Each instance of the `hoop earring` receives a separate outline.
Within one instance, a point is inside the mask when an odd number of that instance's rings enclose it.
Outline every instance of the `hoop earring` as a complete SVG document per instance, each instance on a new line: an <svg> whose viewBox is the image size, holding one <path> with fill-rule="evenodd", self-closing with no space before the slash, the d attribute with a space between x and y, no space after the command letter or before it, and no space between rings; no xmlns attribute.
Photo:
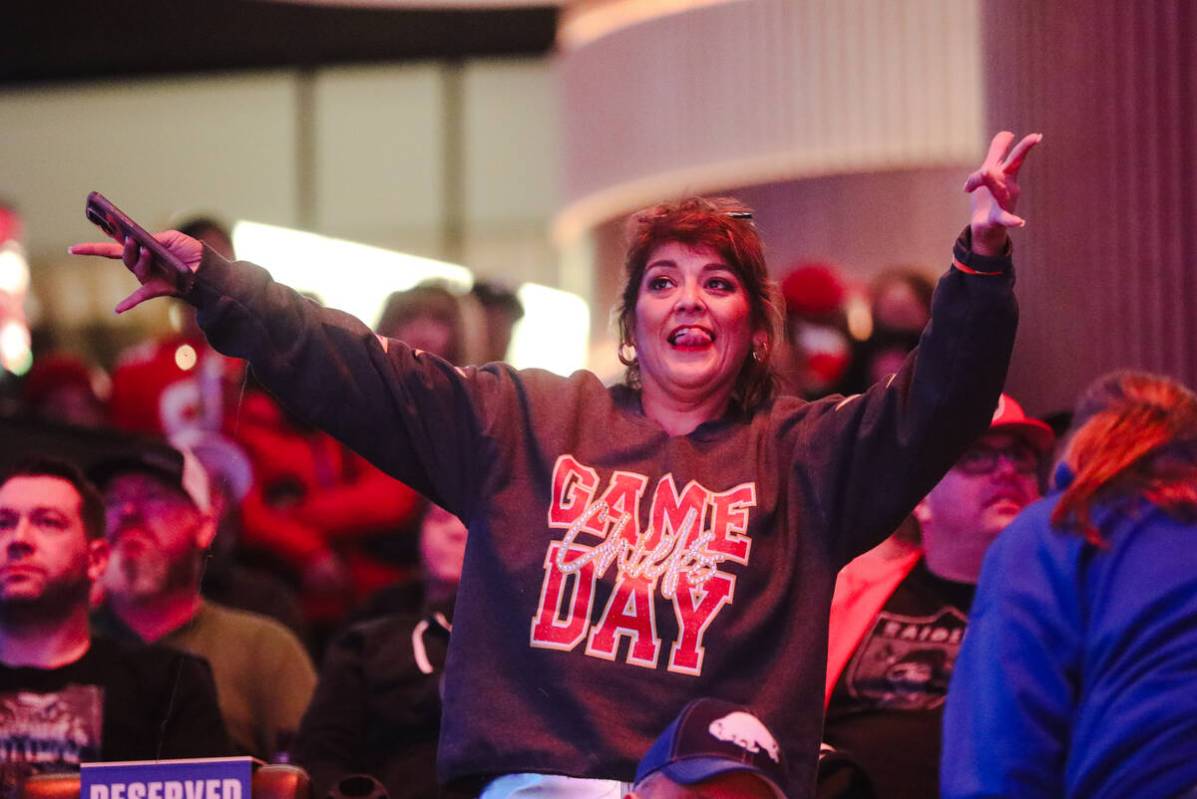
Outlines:
<svg viewBox="0 0 1197 799"><path fill-rule="evenodd" d="M637 354L634 345L627 342L620 343L618 351L618 359L625 365L630 365L636 362ZM626 353L630 351L630 356Z"/></svg>
<svg viewBox="0 0 1197 799"><path fill-rule="evenodd" d="M752 351L752 357L755 362L761 363L763 359L763 356L760 350L754 348Z"/></svg>

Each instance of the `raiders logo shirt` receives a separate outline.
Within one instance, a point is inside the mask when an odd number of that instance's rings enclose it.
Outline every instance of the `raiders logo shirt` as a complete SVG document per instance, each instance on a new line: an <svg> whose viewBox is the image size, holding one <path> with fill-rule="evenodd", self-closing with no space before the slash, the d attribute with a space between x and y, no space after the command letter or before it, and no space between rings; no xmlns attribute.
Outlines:
<svg viewBox="0 0 1197 799"><path fill-rule="evenodd" d="M951 674L963 639L975 586L936 577L921 560L893 593L843 671L828 708L823 739L852 758L866 770L880 797L937 797L942 715Z"/></svg>

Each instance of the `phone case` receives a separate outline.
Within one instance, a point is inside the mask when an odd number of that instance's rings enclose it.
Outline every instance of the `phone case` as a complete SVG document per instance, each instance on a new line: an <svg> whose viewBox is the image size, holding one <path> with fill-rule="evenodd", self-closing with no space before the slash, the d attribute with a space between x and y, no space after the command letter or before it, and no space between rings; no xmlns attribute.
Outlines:
<svg viewBox="0 0 1197 799"><path fill-rule="evenodd" d="M86 217L112 238L122 243L125 238L132 238L152 253L156 262L179 291L184 293L190 290L196 277L191 269L150 234L99 192L93 191L88 195L85 210Z"/></svg>

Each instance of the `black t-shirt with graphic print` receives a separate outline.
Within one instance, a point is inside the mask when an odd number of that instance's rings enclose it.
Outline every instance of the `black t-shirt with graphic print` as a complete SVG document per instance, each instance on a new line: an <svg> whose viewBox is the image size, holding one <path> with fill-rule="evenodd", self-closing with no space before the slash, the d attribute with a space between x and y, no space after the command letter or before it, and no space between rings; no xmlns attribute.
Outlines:
<svg viewBox="0 0 1197 799"><path fill-rule="evenodd" d="M894 592L846 666L834 690L827 713L824 736L827 742L850 755L866 769L880 798L908 797L922 799L938 796L938 768L943 707L949 680L963 637L975 586L936 577L921 560Z"/></svg>
<svg viewBox="0 0 1197 799"><path fill-rule="evenodd" d="M94 636L87 652L76 661L56 669L12 667L0 663L0 799L18 795L20 781L29 774L77 770L82 762L220 756L230 754L225 728L216 701L215 687L207 661L163 647L128 644Z"/></svg>

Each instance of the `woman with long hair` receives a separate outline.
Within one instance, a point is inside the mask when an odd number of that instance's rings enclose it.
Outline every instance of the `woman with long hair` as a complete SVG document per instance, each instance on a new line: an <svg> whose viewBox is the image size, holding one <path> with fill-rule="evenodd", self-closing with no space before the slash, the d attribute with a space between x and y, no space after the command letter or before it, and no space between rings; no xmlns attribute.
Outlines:
<svg viewBox="0 0 1197 799"><path fill-rule="evenodd" d="M944 725L941 782L944 797L1172 797L1197 789L1197 396L1173 380L1148 373L1123 371L1100 378L1084 394L1076 410L1073 433L1056 476L1058 490L1024 512L1001 535L988 552L949 693Z"/></svg>

